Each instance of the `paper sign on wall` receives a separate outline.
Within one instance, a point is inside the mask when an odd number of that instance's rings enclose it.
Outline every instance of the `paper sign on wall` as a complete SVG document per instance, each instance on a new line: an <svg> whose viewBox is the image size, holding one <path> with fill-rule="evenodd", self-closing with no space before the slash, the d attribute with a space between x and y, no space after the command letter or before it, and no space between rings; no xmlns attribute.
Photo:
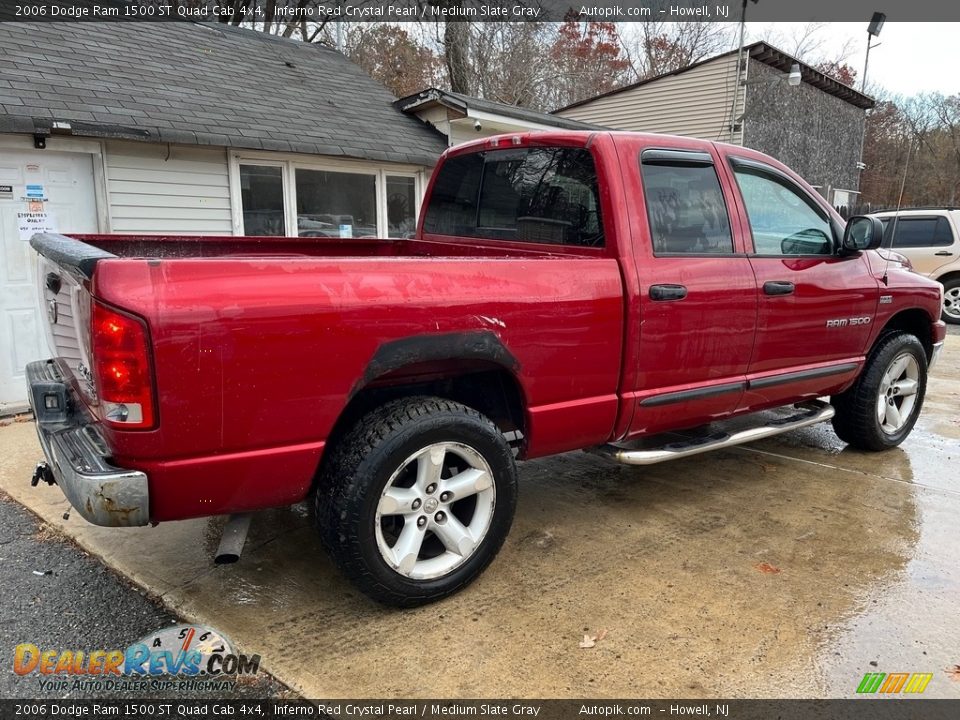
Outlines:
<svg viewBox="0 0 960 720"><path fill-rule="evenodd" d="M54 233L58 232L54 216L48 212L18 212L17 215L19 238L24 242L28 242L33 235L37 233Z"/></svg>

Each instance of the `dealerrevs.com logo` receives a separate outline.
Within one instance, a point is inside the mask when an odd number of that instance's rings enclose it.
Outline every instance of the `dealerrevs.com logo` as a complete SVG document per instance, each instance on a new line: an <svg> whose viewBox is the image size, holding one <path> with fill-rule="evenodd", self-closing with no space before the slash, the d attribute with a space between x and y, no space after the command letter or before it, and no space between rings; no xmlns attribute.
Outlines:
<svg viewBox="0 0 960 720"><path fill-rule="evenodd" d="M260 656L238 654L224 636L212 628L198 625L178 625L162 629L143 638L124 649L96 649L90 650L41 648L31 643L20 643L14 650L13 672L21 676L38 676L43 691L74 690L149 690L177 688L184 689L229 689L239 675L256 675L259 670Z"/></svg>

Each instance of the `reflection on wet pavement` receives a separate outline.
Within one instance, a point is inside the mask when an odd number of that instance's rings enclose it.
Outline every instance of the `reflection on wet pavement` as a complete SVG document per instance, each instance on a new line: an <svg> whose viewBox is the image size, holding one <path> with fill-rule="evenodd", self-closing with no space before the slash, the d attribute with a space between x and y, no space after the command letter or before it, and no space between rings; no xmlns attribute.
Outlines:
<svg viewBox="0 0 960 720"><path fill-rule="evenodd" d="M137 529L106 529L91 527L76 515L63 521L64 502L57 488L30 489L27 482L38 453L31 425L14 425L0 430L0 487L187 617L211 623L291 686L310 697L567 697L770 697L851 696L865 672L934 672L925 696L957 697L960 687L944 671L960 661L960 624L957 620L960 483L960 339L952 335L928 390L928 404L916 431L901 449L875 456L847 450L826 424L731 450L645 468L624 467L580 452L524 464L515 526L500 556L478 582L455 597L425 608L401 612L379 607L358 593L335 572L321 549L305 506L256 514L244 556L236 566L211 565L224 519L198 520ZM589 651L577 647L583 633L605 629L608 635Z"/></svg>

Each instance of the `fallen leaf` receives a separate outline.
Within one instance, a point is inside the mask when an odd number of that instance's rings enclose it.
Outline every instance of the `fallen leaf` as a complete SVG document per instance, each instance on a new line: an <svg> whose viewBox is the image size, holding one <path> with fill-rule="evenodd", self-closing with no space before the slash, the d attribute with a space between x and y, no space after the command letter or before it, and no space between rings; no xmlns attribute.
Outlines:
<svg viewBox="0 0 960 720"><path fill-rule="evenodd" d="M600 642L601 641L606 637L608 633L607 629L602 629L599 633L596 638L596 642Z"/></svg>
<svg viewBox="0 0 960 720"><path fill-rule="evenodd" d="M762 573L767 574L779 574L782 572L781 569L771 564L766 562L762 562L754 566L755 569Z"/></svg>
<svg viewBox="0 0 960 720"><path fill-rule="evenodd" d="M596 643L594 638L588 634L584 634L583 639L579 644L579 648L585 649L594 647Z"/></svg>
<svg viewBox="0 0 960 720"><path fill-rule="evenodd" d="M952 668L945 670L949 678L954 681L960 681L960 664L956 664Z"/></svg>

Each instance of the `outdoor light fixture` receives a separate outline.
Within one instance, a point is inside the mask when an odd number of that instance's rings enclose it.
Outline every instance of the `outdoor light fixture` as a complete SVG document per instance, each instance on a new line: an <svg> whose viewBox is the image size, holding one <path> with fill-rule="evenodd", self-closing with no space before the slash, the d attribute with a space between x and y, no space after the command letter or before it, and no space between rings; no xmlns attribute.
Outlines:
<svg viewBox="0 0 960 720"><path fill-rule="evenodd" d="M799 86L802 79L801 69L799 63L794 62L791 67L791 70L788 77L788 84L793 87Z"/></svg>
<svg viewBox="0 0 960 720"><path fill-rule="evenodd" d="M870 51L872 47L875 47L881 43L871 44L871 38L879 36L887 15L881 12L874 12L868 27L868 40L865 57L864 69L861 84L861 91L865 91Z"/></svg>

